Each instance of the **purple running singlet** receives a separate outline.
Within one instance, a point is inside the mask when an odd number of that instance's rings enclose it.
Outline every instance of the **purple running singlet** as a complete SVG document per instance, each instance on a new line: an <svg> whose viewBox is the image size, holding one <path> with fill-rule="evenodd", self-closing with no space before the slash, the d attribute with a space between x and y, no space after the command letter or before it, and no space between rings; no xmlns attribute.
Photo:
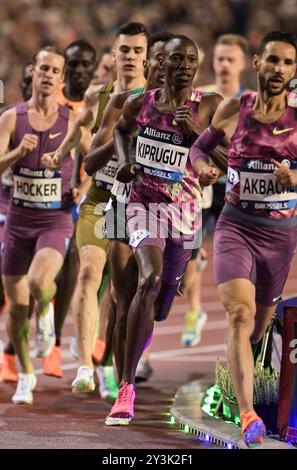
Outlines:
<svg viewBox="0 0 297 470"><path fill-rule="evenodd" d="M4 275L18 276L26 274L35 252L45 247L54 248L64 256L66 252L68 241L72 234L73 227L71 213L68 202L68 197L72 168L72 159L69 154L63 159L60 171L50 171L41 166L41 158L44 153L55 151L66 136L68 130L69 108L60 105L57 119L53 126L46 131L40 132L33 129L29 122L28 115L28 103L16 104L16 128L12 148L16 148L26 133L38 135L38 147L18 161L12 168L13 172L13 188L5 226L3 271Z"/></svg>
<svg viewBox="0 0 297 470"><path fill-rule="evenodd" d="M226 203L216 227L214 242L214 277L217 285L236 279L247 278L256 285L256 302L266 306L273 306L280 297L287 277L297 241L296 193L293 187L287 188L278 183L274 174L275 167L270 160L274 159L293 169L297 168L297 107L289 105L281 117L273 123L262 123L254 118L253 113L254 93L247 93L242 96L238 124L228 148L228 181L226 189Z"/></svg>
<svg viewBox="0 0 297 470"><path fill-rule="evenodd" d="M196 134L186 135L182 126L175 121L174 113L163 113L158 110L155 103L155 97L160 89L153 89L146 92L140 114L137 120L138 130L136 149L136 164L139 170L137 178L133 181L131 195L127 210L130 245L134 251L144 245L151 245L158 246L164 253L164 273L166 282L176 284L183 274L194 247L193 239L201 232L201 189L196 175L189 159L189 151L197 136ZM192 109L194 120L198 122L198 108L203 94L199 91L193 91L190 99L186 104ZM170 266L170 260L172 265L171 271L165 267ZM174 252L175 262L171 261ZM169 248L168 244L172 245L175 249Z"/></svg>

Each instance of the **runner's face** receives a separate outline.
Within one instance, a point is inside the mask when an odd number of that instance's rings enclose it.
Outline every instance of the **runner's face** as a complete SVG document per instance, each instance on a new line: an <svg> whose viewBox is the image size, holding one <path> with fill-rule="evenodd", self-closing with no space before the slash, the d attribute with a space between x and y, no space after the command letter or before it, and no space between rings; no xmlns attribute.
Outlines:
<svg viewBox="0 0 297 470"><path fill-rule="evenodd" d="M146 62L147 46L147 38L143 33L131 36L127 35L120 35L117 39L113 52L113 56L116 66L117 73L123 77L130 78L136 78L144 75L144 66Z"/></svg>
<svg viewBox="0 0 297 470"><path fill-rule="evenodd" d="M168 83L178 89L186 88L191 86L198 67L198 53L196 47L189 42L178 39L174 39L165 46L165 59L164 63L165 67L165 76Z"/></svg>
<svg viewBox="0 0 297 470"><path fill-rule="evenodd" d="M296 52L294 47L288 43L277 41L272 41L267 43L264 51L261 56L255 56L254 61L254 67L258 74L259 85L261 90L265 90L270 96L279 95L286 89L296 72Z"/></svg>
<svg viewBox="0 0 297 470"><path fill-rule="evenodd" d="M36 63L33 67L32 72L32 87L36 89L40 93L45 96L49 96L56 92L60 84L63 80L63 70L65 61L63 57L54 53L45 51L41 51L38 55L36 59Z"/></svg>
<svg viewBox="0 0 297 470"><path fill-rule="evenodd" d="M164 55L164 42L159 41L154 44L150 50L149 54L148 67L148 76L147 80L150 87L156 87L163 86L165 81L164 68L163 69Z"/></svg>
<svg viewBox="0 0 297 470"><path fill-rule="evenodd" d="M86 90L95 73L96 65L94 54L88 50L81 50L78 46L74 46L66 51L67 62L66 67L65 77L65 81L69 83L70 87L75 90L79 90L83 91Z"/></svg>
<svg viewBox="0 0 297 470"><path fill-rule="evenodd" d="M222 81L229 82L233 80L239 81L241 72L245 69L245 61L244 54L240 47L236 44L232 45L227 45L219 44L215 46L214 53L213 65L216 77L219 77Z"/></svg>

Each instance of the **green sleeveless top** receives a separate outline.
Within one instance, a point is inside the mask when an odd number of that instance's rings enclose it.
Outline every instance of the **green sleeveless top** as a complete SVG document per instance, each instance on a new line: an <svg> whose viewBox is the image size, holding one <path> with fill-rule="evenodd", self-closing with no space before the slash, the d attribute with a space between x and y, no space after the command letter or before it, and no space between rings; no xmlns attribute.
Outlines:
<svg viewBox="0 0 297 470"><path fill-rule="evenodd" d="M118 163L116 158L113 156L106 166L92 176L92 183L87 193L86 202L90 202L92 204L96 204L100 202L108 202L110 195L110 193L113 183L118 167ZM94 128L97 131L100 127L104 111L108 103L111 94L114 90L114 83L108 83L101 88L99 96L99 102L98 111ZM136 94L144 91L144 87L142 87L131 90L131 94Z"/></svg>

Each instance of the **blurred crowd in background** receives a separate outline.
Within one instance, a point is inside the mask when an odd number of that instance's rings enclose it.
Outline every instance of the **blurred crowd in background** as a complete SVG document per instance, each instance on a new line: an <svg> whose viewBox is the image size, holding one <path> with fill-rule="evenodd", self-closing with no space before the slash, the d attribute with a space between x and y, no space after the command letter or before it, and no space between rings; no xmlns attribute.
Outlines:
<svg viewBox="0 0 297 470"><path fill-rule="evenodd" d="M4 83L6 105L17 101L21 98L19 83L24 65L39 47L49 44L54 44L63 48L76 39L86 39L98 50L98 58L104 47L112 45L114 34L120 24L130 21L143 22L151 32L168 31L189 36L195 40L205 54L196 85L202 85L213 81L212 61L212 51L214 42L219 35L226 33L235 33L244 35L249 42L251 55L256 51L261 39L267 32L278 29L295 33L297 21L297 0L94 0L0 0L0 78ZM249 77L253 76L248 69L242 83L253 88L253 84Z"/></svg>

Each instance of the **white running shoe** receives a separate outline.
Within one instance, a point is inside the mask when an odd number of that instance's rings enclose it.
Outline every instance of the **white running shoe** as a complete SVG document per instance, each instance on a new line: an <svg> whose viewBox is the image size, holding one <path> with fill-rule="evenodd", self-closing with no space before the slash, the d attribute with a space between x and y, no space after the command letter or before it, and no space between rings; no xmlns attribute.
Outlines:
<svg viewBox="0 0 297 470"><path fill-rule="evenodd" d="M185 327L182 336L181 341L183 346L188 347L192 347L196 345L200 342L202 330L206 322L208 317L206 312L202 311L198 314L196 313L188 312L186 316Z"/></svg>
<svg viewBox="0 0 297 470"><path fill-rule="evenodd" d="M41 317L37 317L36 326L35 351L36 357L47 357L51 353L52 349L55 344L55 338L54 315L54 306L50 301L47 313Z"/></svg>
<svg viewBox="0 0 297 470"><path fill-rule="evenodd" d="M87 393L91 392L95 390L94 373L94 371L92 367L84 366L80 366L77 371L76 377L72 383L72 392L75 393Z"/></svg>
<svg viewBox="0 0 297 470"><path fill-rule="evenodd" d="M114 367L112 366L96 366L96 371L99 383L99 393L102 399L107 399L115 400L117 396L118 392L118 386L115 378Z"/></svg>
<svg viewBox="0 0 297 470"><path fill-rule="evenodd" d="M19 377L16 390L12 398L12 402L16 404L33 404L33 391L36 386L37 381L36 377L34 373L28 374L23 373L19 373L18 376Z"/></svg>
<svg viewBox="0 0 297 470"><path fill-rule="evenodd" d="M74 358L78 359L77 342L76 337L71 337L70 344L70 351L71 353Z"/></svg>

